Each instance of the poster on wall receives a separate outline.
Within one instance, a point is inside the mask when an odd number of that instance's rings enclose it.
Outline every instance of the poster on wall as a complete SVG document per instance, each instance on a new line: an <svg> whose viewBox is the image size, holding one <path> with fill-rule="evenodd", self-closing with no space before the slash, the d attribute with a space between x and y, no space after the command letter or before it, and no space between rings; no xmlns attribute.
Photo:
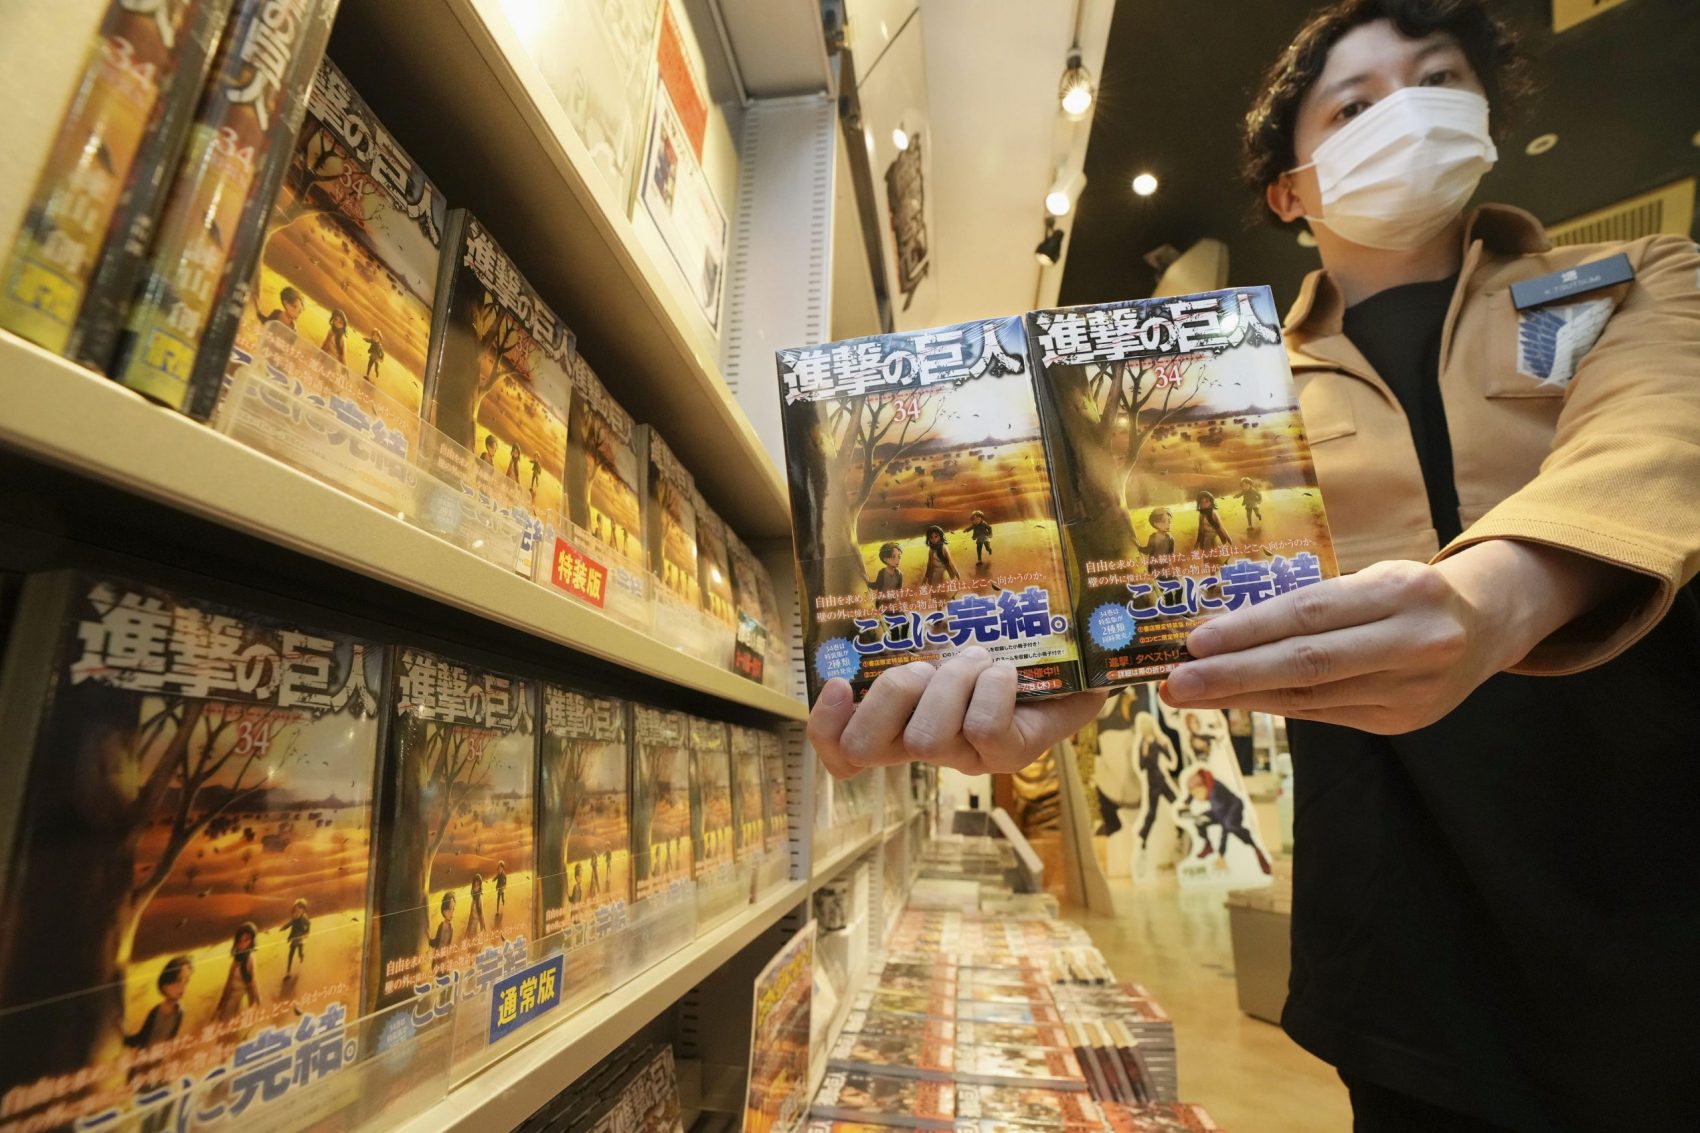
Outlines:
<svg viewBox="0 0 1700 1133"><path fill-rule="evenodd" d="M590 0L582 3L548 4L532 0L503 0L504 9L610 189L616 193L623 209L629 206L647 129L657 37L663 9L663 0Z"/></svg>
<svg viewBox="0 0 1700 1133"><path fill-rule="evenodd" d="M687 287L713 330L717 330L729 232L728 223L664 81L657 81L650 134L640 192L643 204L682 274Z"/></svg>
<svg viewBox="0 0 1700 1133"><path fill-rule="evenodd" d="M788 1133L801 1128L809 1105L811 1010L817 922L811 921L776 954L755 980L749 1080L743 1126L744 1133Z"/></svg>

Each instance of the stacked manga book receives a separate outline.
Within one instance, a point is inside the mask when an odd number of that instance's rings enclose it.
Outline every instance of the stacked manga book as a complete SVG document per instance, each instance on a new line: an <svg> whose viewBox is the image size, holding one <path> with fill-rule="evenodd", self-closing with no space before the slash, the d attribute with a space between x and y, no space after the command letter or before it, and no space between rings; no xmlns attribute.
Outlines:
<svg viewBox="0 0 1700 1133"><path fill-rule="evenodd" d="M810 699L831 679L845 679L860 697L883 670L917 660L939 662L973 646L1015 666L1020 696L1036 697L1150 681L1184 660L1186 633L1207 618L1314 584L1336 573L1330 538L1270 291L1257 287L1055 310L779 351L777 365L790 481Z"/></svg>
<svg viewBox="0 0 1700 1133"><path fill-rule="evenodd" d="M1137 985L1119 984L1081 927L1057 919L1054 900L992 893L988 912L910 908L904 912L830 1051L827 1073L811 1109L811 1129L820 1133L889 1127L968 1131L1021 1130L1130 1131L1215 1130L1203 1108L1177 1103L1173 1028L1159 1006ZM927 846L924 857L952 861L1000 859L991 840L955 839Z"/></svg>
<svg viewBox="0 0 1700 1133"><path fill-rule="evenodd" d="M514 1133L671 1133L683 1133L678 1081L672 1046L633 1042L615 1052L517 1126Z"/></svg>

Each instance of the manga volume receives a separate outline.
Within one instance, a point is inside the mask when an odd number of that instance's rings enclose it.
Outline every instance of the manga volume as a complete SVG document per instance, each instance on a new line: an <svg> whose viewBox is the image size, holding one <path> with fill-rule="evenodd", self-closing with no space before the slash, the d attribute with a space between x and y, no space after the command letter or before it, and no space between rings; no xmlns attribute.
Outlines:
<svg viewBox="0 0 1700 1133"><path fill-rule="evenodd" d="M543 708L538 785L539 844L538 849L542 936L565 933L563 948L570 952L625 925L631 894L631 863L629 705L621 699L586 694L544 682L541 688Z"/></svg>
<svg viewBox="0 0 1700 1133"><path fill-rule="evenodd" d="M568 423L564 513L573 527L595 539L613 560L609 565L607 602L620 602L635 615L648 615L647 564L642 520L648 464L641 434L630 415L612 397L583 356L575 353L570 370L573 394Z"/></svg>
<svg viewBox="0 0 1700 1133"><path fill-rule="evenodd" d="M1160 677L1185 659L1185 636L1211 614L1266 600L1336 574L1329 533L1270 291L1259 287L1029 313L1027 320L1074 599L1073 614L1089 687L1108 687Z"/></svg>
<svg viewBox="0 0 1700 1133"><path fill-rule="evenodd" d="M752 860L765 854L764 796L763 769L760 734L756 729L734 724L727 726L733 779L732 801L735 836L735 852L739 860Z"/></svg>
<svg viewBox="0 0 1700 1133"><path fill-rule="evenodd" d="M534 684L410 647L397 650L392 729L378 829L384 852L379 858L373 1008L417 1000L411 1019L419 1026L525 965L534 928L534 790L538 756Z"/></svg>
<svg viewBox="0 0 1700 1133"><path fill-rule="evenodd" d="M246 303L242 306L228 365L233 370L265 353L285 386L307 382L309 394L357 401L360 410L382 422L376 437L400 436L411 453L417 440L446 212L445 200L423 171L396 142L329 58L321 63L308 100L306 119L290 153L283 184L268 217ZM279 335L279 341L262 353L262 335ZM321 375L327 388L315 388L314 375Z"/></svg>
<svg viewBox="0 0 1700 1133"><path fill-rule="evenodd" d="M732 809L731 763L725 723L692 716L688 720L693 875L700 880L722 880L730 874L735 855Z"/></svg>
<svg viewBox="0 0 1700 1133"><path fill-rule="evenodd" d="M658 583L657 598L671 598L694 610L700 605L699 558L697 524L693 500L697 495L693 477L653 427L643 426L648 457L647 494L645 502L645 539L651 571Z"/></svg>
<svg viewBox="0 0 1700 1133"><path fill-rule="evenodd" d="M1007 318L781 351L777 355L803 621L804 657L811 700L831 677L846 677L859 697L884 669L916 660L942 660L975 645L1017 665L1022 696L1060 693L1081 688L1067 586L1030 359L1019 318Z"/></svg>
<svg viewBox="0 0 1700 1133"><path fill-rule="evenodd" d="M8 1122L44 1131L105 1124L161 1131L209 1109L209 1083L256 1111L344 1069L366 965L373 792L383 734L386 651L377 644L121 578L66 571L30 579L13 628L0 693L0 728L13 746L0 771L0 1053L0 1089ZM254 1092L281 1064L287 1085Z"/></svg>
<svg viewBox="0 0 1700 1133"><path fill-rule="evenodd" d="M766 821L766 849L771 855L784 853L789 835L788 791L784 747L781 737L772 731L761 729L757 734L766 783L764 812Z"/></svg>
<svg viewBox="0 0 1700 1133"><path fill-rule="evenodd" d="M951 1082L899 1077L858 1071L834 1070L827 1073L810 1109L811 1116L922 1129L951 1129L955 1113L956 1088Z"/></svg>
<svg viewBox="0 0 1700 1133"><path fill-rule="evenodd" d="M575 337L533 289L483 225L464 209L449 210L437 283L424 392L428 418L447 439L471 454L478 484L465 486L498 508L514 511L525 534L515 570L530 575L532 555L543 526L563 510Z"/></svg>
<svg viewBox="0 0 1700 1133"><path fill-rule="evenodd" d="M151 6L108 0L90 38L79 37L75 23L57 25L51 46L15 26L19 51L53 55L53 48L86 53L52 146L44 153L14 240L10 228L0 229L0 248L11 251L0 278L0 327L104 372L135 287L149 239L185 141L230 5L222 0L175 0ZM7 63L22 72L29 65L20 60ZM14 114L28 113L9 101Z"/></svg>
<svg viewBox="0 0 1700 1133"><path fill-rule="evenodd" d="M633 704L634 753L632 770L631 803L635 898L640 901L668 893L692 879L692 828L689 717L683 713Z"/></svg>
<svg viewBox="0 0 1700 1133"><path fill-rule="evenodd" d="M323 55L339 0L237 0L225 27L223 39L169 195L138 292L126 318L112 372L114 378L155 400L204 420L214 408L236 322L246 302L255 262L266 231L263 222L278 194L306 108L307 94Z"/></svg>

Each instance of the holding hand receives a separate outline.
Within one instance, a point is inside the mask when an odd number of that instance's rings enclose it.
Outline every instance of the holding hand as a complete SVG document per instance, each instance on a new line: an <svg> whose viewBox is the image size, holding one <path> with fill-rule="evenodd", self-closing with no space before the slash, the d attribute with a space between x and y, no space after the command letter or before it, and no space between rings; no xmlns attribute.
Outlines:
<svg viewBox="0 0 1700 1133"><path fill-rule="evenodd" d="M820 693L807 725L808 738L831 774L847 779L866 768L920 759L971 774L1016 772L1058 741L1074 733L1098 713L1106 694L1100 691L1016 703L1017 671L1012 661L994 661L986 650L974 646L938 666L919 661L888 670L875 680L860 705L854 703L849 683L840 679L829 681Z"/></svg>

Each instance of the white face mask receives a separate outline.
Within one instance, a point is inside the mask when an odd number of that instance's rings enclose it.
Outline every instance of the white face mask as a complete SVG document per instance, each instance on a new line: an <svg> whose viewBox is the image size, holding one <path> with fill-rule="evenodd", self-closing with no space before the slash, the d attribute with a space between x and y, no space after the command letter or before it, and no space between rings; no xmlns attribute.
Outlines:
<svg viewBox="0 0 1700 1133"><path fill-rule="evenodd" d="M1391 251L1419 248L1440 233L1462 210L1485 172L1495 163L1498 154L1488 132L1489 108L1485 97L1471 92L1439 87L1406 87L1372 105L1315 148L1312 161L1290 172L1315 166L1324 214L1308 218L1353 243Z"/></svg>

